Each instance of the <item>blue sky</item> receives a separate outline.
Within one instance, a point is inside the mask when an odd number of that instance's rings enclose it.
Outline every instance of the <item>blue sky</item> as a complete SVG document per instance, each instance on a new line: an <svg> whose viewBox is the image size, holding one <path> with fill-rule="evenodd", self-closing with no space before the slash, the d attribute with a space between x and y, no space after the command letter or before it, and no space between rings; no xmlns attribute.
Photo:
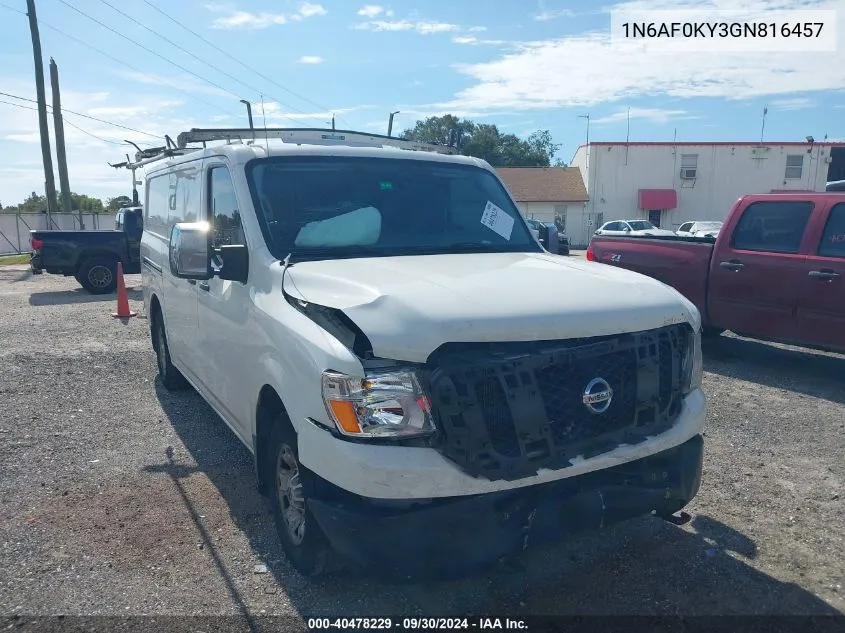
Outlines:
<svg viewBox="0 0 845 633"><path fill-rule="evenodd" d="M399 110L393 129L401 130L428 115L450 113L496 124L505 131L521 135L547 128L562 147L558 155L567 162L586 135L585 113L591 114L590 140L625 140L628 108L632 141L679 140L753 141L759 139L762 110L767 104L766 140L801 140L807 135L845 140L845 0L628 1L605 5L590 1L536 0L399 0L373 4L351 0L132 0L36 0L49 95L49 58L54 57L60 69L63 107L79 114L65 114L71 189L105 198L129 192L129 175L105 165L123 159L125 138L143 144L156 144L154 136L175 135L188 127L246 126L245 108L238 99L250 99L257 125L263 123L261 99L269 126L324 126L335 112L338 127L385 133L389 111ZM838 53L620 53L609 45L610 10L622 8L667 8L709 5L719 8L838 8ZM0 202L13 205L44 184L34 103L6 95L35 99L32 55L25 0L0 0L0 93L0 102L0 115ZM183 52L132 21L129 17L184 48ZM86 118L81 114L130 128L134 131Z"/></svg>

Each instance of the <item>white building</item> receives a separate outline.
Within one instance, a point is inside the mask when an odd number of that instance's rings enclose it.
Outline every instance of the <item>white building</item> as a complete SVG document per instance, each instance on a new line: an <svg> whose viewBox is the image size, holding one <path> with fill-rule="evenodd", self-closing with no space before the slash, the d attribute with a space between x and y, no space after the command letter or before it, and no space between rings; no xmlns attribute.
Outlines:
<svg viewBox="0 0 845 633"><path fill-rule="evenodd" d="M831 160L831 149L845 147L842 143L803 142L753 143L744 142L730 143L646 142L642 143L600 142L579 146L570 164L580 169L589 197L581 218L569 217L568 234L573 245L586 245L595 229L607 221L642 217L663 228L675 230L685 221L724 220L732 204L742 195L778 191L824 191Z"/></svg>

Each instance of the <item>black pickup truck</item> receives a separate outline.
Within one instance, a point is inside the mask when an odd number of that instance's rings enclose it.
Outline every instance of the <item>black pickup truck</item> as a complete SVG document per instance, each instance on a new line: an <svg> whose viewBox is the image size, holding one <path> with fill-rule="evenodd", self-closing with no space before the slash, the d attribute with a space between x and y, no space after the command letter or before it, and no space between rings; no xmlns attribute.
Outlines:
<svg viewBox="0 0 845 633"><path fill-rule="evenodd" d="M124 273L129 274L140 273L140 244L143 227L143 215L141 207L124 207L116 213L114 230L75 231L55 230L30 230L31 257L30 264L33 274L49 273L73 276L91 294L107 294L115 291L117 279L117 264L121 261Z"/></svg>

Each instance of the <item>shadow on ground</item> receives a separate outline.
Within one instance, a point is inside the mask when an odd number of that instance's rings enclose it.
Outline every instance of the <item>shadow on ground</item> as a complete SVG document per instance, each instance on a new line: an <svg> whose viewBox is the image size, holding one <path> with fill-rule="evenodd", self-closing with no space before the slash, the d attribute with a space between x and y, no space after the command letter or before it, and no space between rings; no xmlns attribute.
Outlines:
<svg viewBox="0 0 845 633"><path fill-rule="evenodd" d="M284 592L303 617L400 615L511 614L833 614L838 612L816 596L794 584L782 582L750 566L757 555L757 545L737 528L709 516L698 516L684 529L647 517L576 538L564 544L527 554L523 569L507 573L501 570L456 581L396 584L379 582L346 570L311 582L296 574L287 563L277 539L268 501L256 491L251 454L194 391L170 393L157 384L156 393L163 409L197 466L174 464L171 452L161 455L161 462L144 470L171 476L211 555L235 605L243 615L250 611L224 562L225 555L205 532L190 498L181 482L197 473L208 477L221 495L236 526L248 537L251 549L268 567L280 594Z"/></svg>
<svg viewBox="0 0 845 633"><path fill-rule="evenodd" d="M787 347L754 340L724 335L703 341L704 370L724 376L760 384L777 389L782 389L845 404L845 357L815 352L803 348Z"/></svg>
<svg viewBox="0 0 845 633"><path fill-rule="evenodd" d="M52 291L36 293L31 293L29 301L30 305L35 306L51 306L80 303L103 302L109 301L116 302L118 294L114 293L99 295L92 295L82 288L75 289L62 291ZM128 288L127 295L129 300L143 300L142 291L138 289L134 289Z"/></svg>

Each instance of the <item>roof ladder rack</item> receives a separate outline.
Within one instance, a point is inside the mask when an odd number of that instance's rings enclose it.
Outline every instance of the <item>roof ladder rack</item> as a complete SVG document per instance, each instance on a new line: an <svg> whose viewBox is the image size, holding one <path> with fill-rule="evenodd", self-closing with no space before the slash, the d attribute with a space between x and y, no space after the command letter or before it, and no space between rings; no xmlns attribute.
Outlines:
<svg viewBox="0 0 845 633"><path fill-rule="evenodd" d="M301 145L338 145L358 147L392 147L415 151L426 151L447 154L457 154L457 149L450 146L412 141L387 136L344 130L329 130L317 128L246 128L210 129L194 128L189 131L180 133L177 138L177 146L183 150L190 143L217 141L253 141L257 139L275 139L287 143Z"/></svg>

